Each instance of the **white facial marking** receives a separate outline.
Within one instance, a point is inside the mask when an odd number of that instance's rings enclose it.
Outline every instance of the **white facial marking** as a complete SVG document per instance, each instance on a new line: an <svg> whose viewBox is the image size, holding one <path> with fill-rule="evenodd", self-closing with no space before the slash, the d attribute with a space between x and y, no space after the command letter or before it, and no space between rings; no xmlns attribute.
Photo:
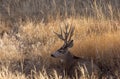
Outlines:
<svg viewBox="0 0 120 79"><path fill-rule="evenodd" d="M58 51L57 51L54 53L52 54L56 57L58 57L62 54Z"/></svg>

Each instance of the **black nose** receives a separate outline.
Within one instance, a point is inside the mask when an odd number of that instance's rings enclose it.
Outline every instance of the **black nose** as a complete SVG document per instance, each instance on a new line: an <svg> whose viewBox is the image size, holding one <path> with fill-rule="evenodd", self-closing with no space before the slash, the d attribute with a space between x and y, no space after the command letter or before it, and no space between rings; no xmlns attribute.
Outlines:
<svg viewBox="0 0 120 79"><path fill-rule="evenodd" d="M51 56L51 57L55 57L52 53Z"/></svg>

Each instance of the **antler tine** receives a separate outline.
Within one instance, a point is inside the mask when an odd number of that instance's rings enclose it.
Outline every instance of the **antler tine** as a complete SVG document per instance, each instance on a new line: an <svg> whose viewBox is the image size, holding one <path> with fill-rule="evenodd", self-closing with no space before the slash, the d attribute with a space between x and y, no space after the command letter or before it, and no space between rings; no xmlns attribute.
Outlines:
<svg viewBox="0 0 120 79"><path fill-rule="evenodd" d="M69 32L68 27L69 27L67 23L65 26L65 32L64 30L65 38L65 43L67 43L68 35L69 37Z"/></svg>
<svg viewBox="0 0 120 79"><path fill-rule="evenodd" d="M75 27L70 27L69 35L69 39L68 42L72 41L71 40L71 38L73 35Z"/></svg>
<svg viewBox="0 0 120 79"><path fill-rule="evenodd" d="M74 27L70 26L70 28L68 24L66 24L65 27L65 31L63 30L62 29L60 25L60 34L59 34L55 32L54 33L62 40L66 43L69 43L71 40L72 35L73 37Z"/></svg>
<svg viewBox="0 0 120 79"><path fill-rule="evenodd" d="M60 25L60 29L61 33L59 34L55 32L54 32L61 40L65 40L62 33L62 29Z"/></svg>
<svg viewBox="0 0 120 79"><path fill-rule="evenodd" d="M68 29L68 25L67 23L65 27L66 32L66 34Z"/></svg>

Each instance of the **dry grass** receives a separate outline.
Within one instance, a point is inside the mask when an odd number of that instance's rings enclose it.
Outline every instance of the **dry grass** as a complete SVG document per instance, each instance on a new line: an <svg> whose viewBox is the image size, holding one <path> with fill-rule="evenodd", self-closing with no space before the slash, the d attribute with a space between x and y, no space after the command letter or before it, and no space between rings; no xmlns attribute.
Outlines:
<svg viewBox="0 0 120 79"><path fill-rule="evenodd" d="M69 78L65 75L66 74L60 72L64 71L61 66L61 63L59 63L59 59L54 59L50 57L50 54L56 50L62 45L62 41L58 39L55 35L53 31L59 32L59 26L65 27L64 26L65 23L72 24L75 28L74 37L73 35L74 43L74 47L69 50L75 55L86 59L90 59L92 58L95 63L100 67L103 73L105 78L110 75L114 75L118 78L120 78L120 43L120 17L119 10L120 12L119 5L119 0L114 1L112 0L108 1L99 0L102 2L93 2L92 4L92 0L80 1L82 0L70 1L70 0L66 3L58 0L57 1L53 0L50 2L46 0L31 0L27 1L13 0L0 0L1 1L0 6L0 20L1 18L0 25L0 34L4 35L0 37L0 79L34 79L48 79L62 79L63 74L64 74L64 79ZM87 79L88 78L84 75L80 77L83 79ZM96 79L94 74L91 79ZM7 15L4 18L3 15ZM17 29L17 32L13 32ZM1 4L3 2L4 6ZM80 71L84 72L82 69ZM106 2L103 4L101 3ZM6 32L3 34L1 33ZM76 78L74 79L77 79L77 75ZM68 0L63 0L66 1ZM30 5L35 5L33 6Z"/></svg>
<svg viewBox="0 0 120 79"><path fill-rule="evenodd" d="M64 23L60 21L54 21L54 23L48 23L46 26L44 23L40 23L35 25L31 22L28 22L24 24L21 24L19 28L18 34L15 35L19 38L16 39L15 36L12 36L12 37L7 34L4 34L3 38L0 40L1 44L0 50L1 48L0 55L1 53L0 57L2 65L9 65L9 70L13 72L17 71L17 72L31 75L31 72L35 74L38 72L40 73L34 78L38 79L42 77L45 78L51 78L46 74L50 74L54 71L55 71L53 75L56 77L57 74L55 72L61 72L57 69L57 65L59 69L59 60L60 59L55 60L50 57L50 54L56 50L62 45L62 41L57 38L53 32L54 31L59 31L59 24L64 25ZM120 49L119 50L120 44L120 35L119 26L116 25L117 29L117 30L112 28L113 26L113 22L109 21L103 21L96 23L94 23L93 19L86 21L79 19L73 19L71 20L71 19L72 18L64 20L69 23L70 23L76 27L75 31L73 39L74 39L74 47L71 49L70 49L73 54L80 57L88 58L93 58L96 63L103 69L109 68L111 72L118 72L120 62L119 59L120 53L119 55ZM88 34L88 30L92 28L93 30L95 29L99 29L98 26L101 28L104 28L104 30L98 31L97 30L93 31L91 30ZM44 66L45 70L42 69ZM59 73L57 77L59 78ZM106 72L107 74L107 70L105 70ZM42 70L44 73L43 75ZM45 71L46 69L47 71L47 72Z"/></svg>

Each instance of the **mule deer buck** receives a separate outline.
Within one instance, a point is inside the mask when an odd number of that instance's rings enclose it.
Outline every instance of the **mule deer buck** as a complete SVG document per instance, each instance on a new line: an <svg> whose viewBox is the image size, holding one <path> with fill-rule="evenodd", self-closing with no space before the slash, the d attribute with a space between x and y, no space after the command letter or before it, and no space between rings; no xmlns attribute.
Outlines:
<svg viewBox="0 0 120 79"><path fill-rule="evenodd" d="M90 61L80 57L75 56L69 51L69 47L70 49L73 45L73 40L71 39L72 35L73 37L74 27L70 26L70 27L67 25L65 25L65 30L63 30L60 26L60 29L61 33L59 34L55 32L54 32L60 39L64 41L64 45L62 47L52 54L50 55L55 58L60 58L61 59L67 74L68 75L71 77L71 74L72 76L75 69L73 71L73 68L79 67L83 69L84 69L84 70L86 73L84 73L80 71L81 74L80 75L84 74L84 76L87 72L87 75L89 75L89 78L93 73L93 72L97 73L98 76L100 70L98 66Z"/></svg>

